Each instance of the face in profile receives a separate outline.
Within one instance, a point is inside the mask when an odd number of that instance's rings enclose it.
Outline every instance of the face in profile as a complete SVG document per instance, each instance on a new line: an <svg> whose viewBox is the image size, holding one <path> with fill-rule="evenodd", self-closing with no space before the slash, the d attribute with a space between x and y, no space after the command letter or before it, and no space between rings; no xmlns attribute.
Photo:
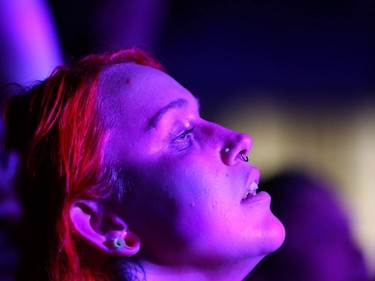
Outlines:
<svg viewBox="0 0 375 281"><path fill-rule="evenodd" d="M296 171L287 171L264 183L267 189L273 197L273 211L282 221L287 232L287 236L281 248L275 253L265 258L245 280L260 280L269 281L273 280L286 281L294 280L315 281L350 281L354 280L361 281L369 280L368 270L362 253L353 236L349 217L344 207L338 199L334 187L318 177L309 175L308 173Z"/></svg>
<svg viewBox="0 0 375 281"><path fill-rule="evenodd" d="M284 228L277 218L270 212L270 198L267 193L262 192L253 197L247 194L251 184L259 182L259 170L241 159L240 154L248 155L252 144L249 136L235 132L201 118L199 112L199 104L196 98L168 75L149 67L132 64L124 64L111 67L102 73L99 87L101 115L109 129L109 138L105 148L105 162L122 167L127 182L126 193L118 208L129 228L140 236L141 242L141 251L139 255L150 259L157 258L160 263L174 263L187 262L194 264L216 263L232 259L247 261L248 258L260 258L279 247L284 239Z"/></svg>

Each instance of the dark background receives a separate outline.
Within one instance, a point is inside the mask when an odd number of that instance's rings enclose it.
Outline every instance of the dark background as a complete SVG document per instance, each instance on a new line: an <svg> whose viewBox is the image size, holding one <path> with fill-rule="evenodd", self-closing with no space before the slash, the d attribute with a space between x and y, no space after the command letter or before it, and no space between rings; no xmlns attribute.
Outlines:
<svg viewBox="0 0 375 281"><path fill-rule="evenodd" d="M87 53L134 43L153 52L166 66L170 74L200 98L209 115L215 106L220 106L236 95L240 95L245 91L255 97L258 92L276 102L298 104L305 106L332 106L332 104L346 104L351 106L361 100L371 97L374 91L375 65L375 42L374 38L375 16L375 1L369 0L315 0L299 1L295 0L281 1L272 0L260 1L229 0L177 1L157 0L149 12L153 19L153 34L122 41L110 36L105 32L98 32L98 26L116 26L116 9L103 12L99 1L80 1L78 7L76 1L69 0L62 3L58 1L51 1L65 55L68 61L79 57ZM111 0L108 5L116 7L116 1ZM113 22L109 22L107 18L113 18ZM119 12L117 18L122 18Z"/></svg>

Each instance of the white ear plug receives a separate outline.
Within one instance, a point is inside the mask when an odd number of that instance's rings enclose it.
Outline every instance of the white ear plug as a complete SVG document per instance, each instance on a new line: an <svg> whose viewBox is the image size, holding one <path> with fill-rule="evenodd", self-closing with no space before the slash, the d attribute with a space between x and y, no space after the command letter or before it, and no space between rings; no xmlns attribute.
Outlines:
<svg viewBox="0 0 375 281"><path fill-rule="evenodd" d="M124 247L125 245L125 240L123 238L119 237L118 237L114 239L113 244L115 248L119 249Z"/></svg>

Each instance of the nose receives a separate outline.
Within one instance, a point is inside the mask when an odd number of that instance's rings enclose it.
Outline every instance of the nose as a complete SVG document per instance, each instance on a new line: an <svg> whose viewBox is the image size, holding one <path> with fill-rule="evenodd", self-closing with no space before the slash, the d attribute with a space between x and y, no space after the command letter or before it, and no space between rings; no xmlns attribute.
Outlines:
<svg viewBox="0 0 375 281"><path fill-rule="evenodd" d="M230 131L228 136L225 141L221 152L223 161L227 165L233 165L240 161L246 161L245 159L249 153L251 149L252 144L252 140L250 136L246 134Z"/></svg>

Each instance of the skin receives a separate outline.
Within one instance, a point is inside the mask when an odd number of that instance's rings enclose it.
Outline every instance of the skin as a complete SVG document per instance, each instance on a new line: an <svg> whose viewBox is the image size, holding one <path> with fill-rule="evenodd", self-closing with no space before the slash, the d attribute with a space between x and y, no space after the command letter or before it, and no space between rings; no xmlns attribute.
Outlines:
<svg viewBox="0 0 375 281"><path fill-rule="evenodd" d="M334 187L319 179L303 173L287 172L265 183L274 200L273 209L283 222L288 234L282 247L274 254L266 258L245 280L268 281L276 280L281 281L299 280L308 281L361 281L370 280L364 258L353 237L349 217L335 193Z"/></svg>
<svg viewBox="0 0 375 281"><path fill-rule="evenodd" d="M129 184L126 194L121 202L114 207L130 230L140 236L141 250L135 257L144 270L148 280L228 280L228 276L239 281L267 254L277 249L284 241L284 229L281 223L270 211L270 196L263 191L249 200L241 200L252 182L258 183L260 174L258 169L241 159L240 153L246 155L250 152L252 141L248 135L235 132L214 123L208 122L200 117L197 99L188 91L166 74L149 67L131 64L113 66L102 73L99 87L100 97L100 112L109 130L109 138L105 150L105 158L107 162L122 168ZM224 148L230 148L230 152L225 152Z"/></svg>

